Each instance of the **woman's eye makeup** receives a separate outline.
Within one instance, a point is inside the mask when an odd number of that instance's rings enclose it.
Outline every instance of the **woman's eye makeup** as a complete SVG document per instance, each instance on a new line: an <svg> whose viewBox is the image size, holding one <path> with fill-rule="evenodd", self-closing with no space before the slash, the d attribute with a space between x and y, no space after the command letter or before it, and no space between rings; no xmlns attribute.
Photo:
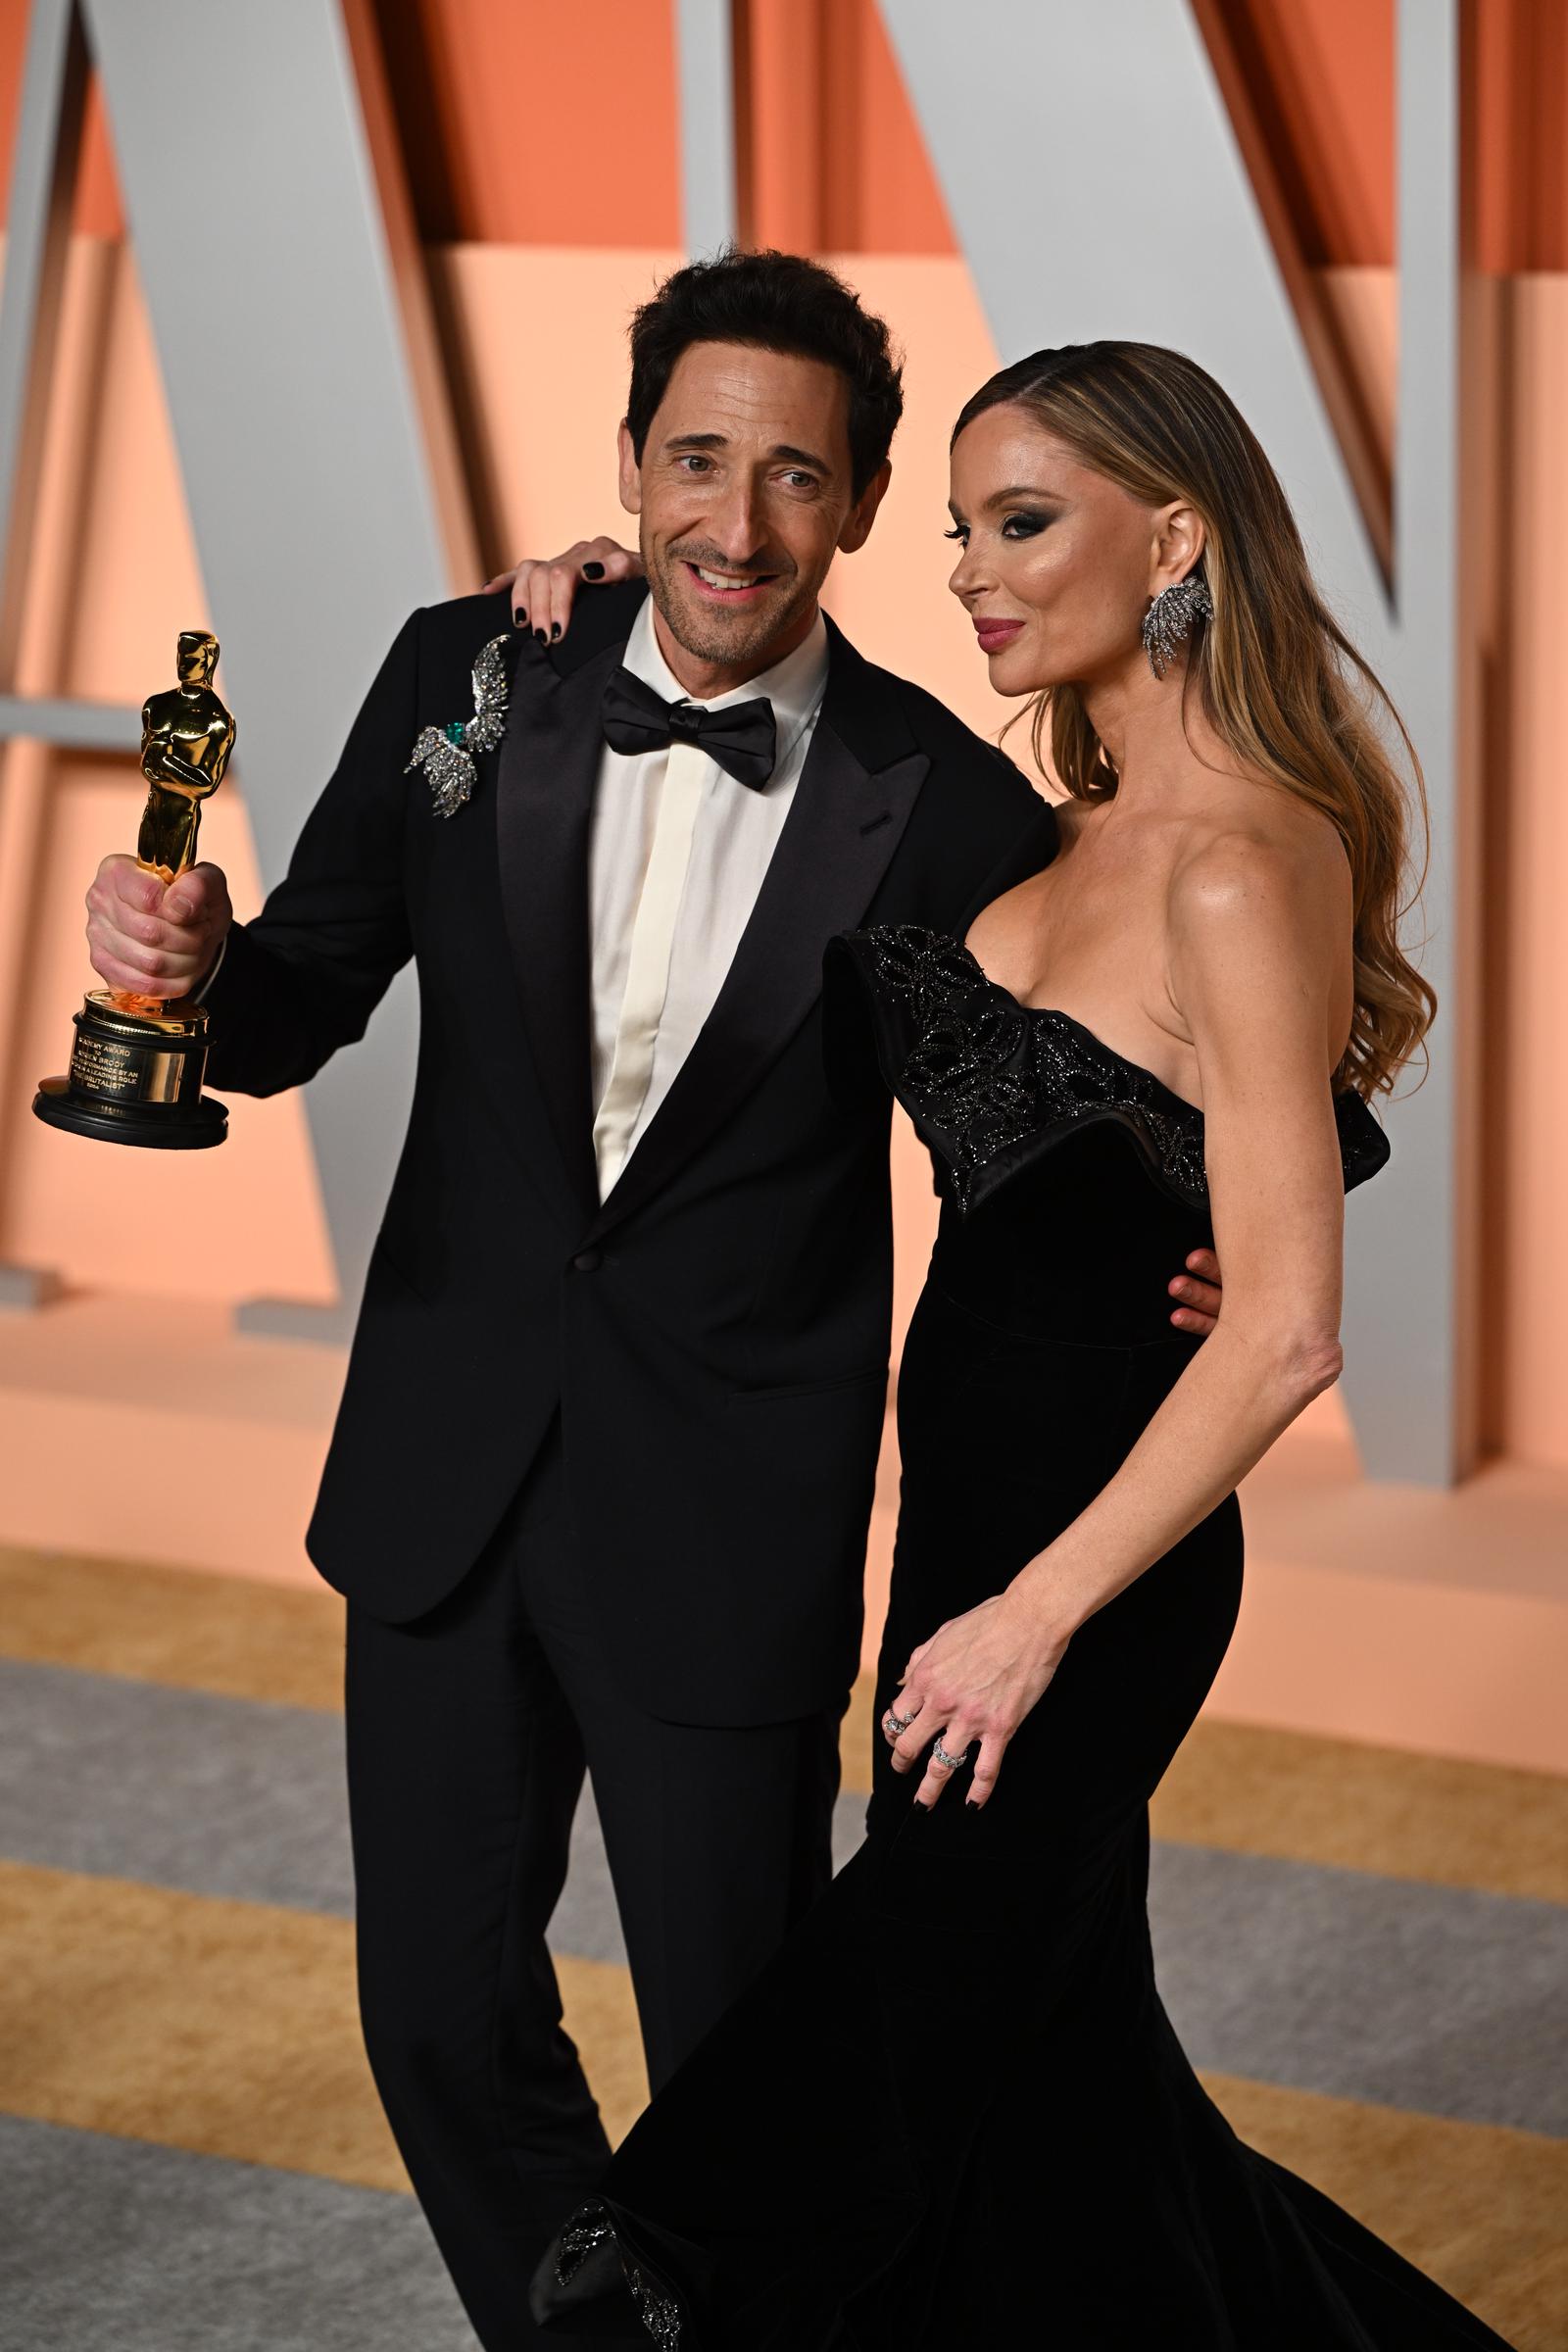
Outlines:
<svg viewBox="0 0 1568 2352"><path fill-rule="evenodd" d="M1054 513L1019 509L1004 515L998 527L1000 537L1016 541L1027 539L1037 535L1055 519ZM956 523L943 534L946 539L967 547L971 528L965 523Z"/></svg>

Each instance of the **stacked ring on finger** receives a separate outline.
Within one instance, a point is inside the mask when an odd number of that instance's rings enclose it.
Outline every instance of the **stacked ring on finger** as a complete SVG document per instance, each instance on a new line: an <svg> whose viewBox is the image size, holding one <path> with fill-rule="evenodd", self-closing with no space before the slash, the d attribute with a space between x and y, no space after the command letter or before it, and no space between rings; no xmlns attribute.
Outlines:
<svg viewBox="0 0 1568 2352"><path fill-rule="evenodd" d="M934 1760L951 1770L960 1769L968 1762L968 1747L956 1756L947 1752L939 1737L934 1742L932 1751Z"/></svg>
<svg viewBox="0 0 1568 2352"><path fill-rule="evenodd" d="M915 1722L915 1714L901 1718L890 1705L883 1719L883 1729L895 1739L903 1735Z"/></svg>

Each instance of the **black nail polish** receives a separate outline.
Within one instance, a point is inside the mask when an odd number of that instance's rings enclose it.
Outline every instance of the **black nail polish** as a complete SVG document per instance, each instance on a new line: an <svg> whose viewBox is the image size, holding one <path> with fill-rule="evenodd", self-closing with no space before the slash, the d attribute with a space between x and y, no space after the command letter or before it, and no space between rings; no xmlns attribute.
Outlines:
<svg viewBox="0 0 1568 2352"><path fill-rule="evenodd" d="M520 608L514 612L514 626L518 629L526 629L528 622L528 615L526 611Z"/></svg>
<svg viewBox="0 0 1568 2352"><path fill-rule="evenodd" d="M605 566L601 562L585 562L582 567L582 575L585 579L597 581L603 578L605 574Z"/></svg>
<svg viewBox="0 0 1568 2352"><path fill-rule="evenodd" d="M929 1801L916 1797L914 1803L918 1809L929 1812L932 1808Z"/></svg>
<svg viewBox="0 0 1568 2352"><path fill-rule="evenodd" d="M562 624L558 622L552 625L551 634L551 642L553 643L559 640L562 634Z"/></svg>
<svg viewBox="0 0 1568 2352"><path fill-rule="evenodd" d="M549 641L546 630L541 627L536 629L534 633L539 643L546 645Z"/></svg>
<svg viewBox="0 0 1568 2352"><path fill-rule="evenodd" d="M965 1809L976 1811L982 1809L976 1799L970 1797L965 1800Z"/></svg>

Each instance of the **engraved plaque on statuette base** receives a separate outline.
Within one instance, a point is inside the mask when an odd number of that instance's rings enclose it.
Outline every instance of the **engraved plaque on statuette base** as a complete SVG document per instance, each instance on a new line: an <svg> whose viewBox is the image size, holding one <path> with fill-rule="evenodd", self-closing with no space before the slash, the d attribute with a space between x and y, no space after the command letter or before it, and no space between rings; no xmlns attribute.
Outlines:
<svg viewBox="0 0 1568 2352"><path fill-rule="evenodd" d="M67 1076L42 1080L32 1104L35 1114L49 1125L96 1140L163 1150L201 1150L223 1142L227 1130L227 1107L201 1091L207 1053L207 1013L204 1005L174 1002L156 1013L132 1012L119 1004L110 991L93 991L74 1018L76 1034Z"/></svg>

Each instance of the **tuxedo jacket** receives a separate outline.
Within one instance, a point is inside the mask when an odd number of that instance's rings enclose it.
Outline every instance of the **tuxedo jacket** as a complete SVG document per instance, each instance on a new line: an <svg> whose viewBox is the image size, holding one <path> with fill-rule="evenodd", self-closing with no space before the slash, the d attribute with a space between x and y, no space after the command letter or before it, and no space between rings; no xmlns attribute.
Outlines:
<svg viewBox="0 0 1568 2352"><path fill-rule="evenodd" d="M517 639L505 735L458 814L438 816L422 771L405 772L417 730L470 715L475 655L511 622L506 597L469 597L413 614L389 651L282 880L253 923L235 928L211 994L213 1086L263 1095L303 1082L362 1031L398 967L415 957L421 1004L417 1070L407 1136L371 1259L343 1396L307 1543L316 1565L354 1603L394 1623L426 1612L463 1579L496 1529L559 1408L574 1522L615 1670L638 1704L666 1719L717 1725L782 1720L840 1704L857 1669L864 1548L885 1402L892 1306L888 1099L878 1084L829 1080L822 1039L822 961L831 936L871 920L962 929L974 911L1054 855L1052 812L1016 769L928 694L863 660L830 623L830 671L808 760L754 911L710 1018L617 1181L600 1201L592 1139L588 858L601 750L600 704L645 592L639 585L584 593L559 648Z"/></svg>

